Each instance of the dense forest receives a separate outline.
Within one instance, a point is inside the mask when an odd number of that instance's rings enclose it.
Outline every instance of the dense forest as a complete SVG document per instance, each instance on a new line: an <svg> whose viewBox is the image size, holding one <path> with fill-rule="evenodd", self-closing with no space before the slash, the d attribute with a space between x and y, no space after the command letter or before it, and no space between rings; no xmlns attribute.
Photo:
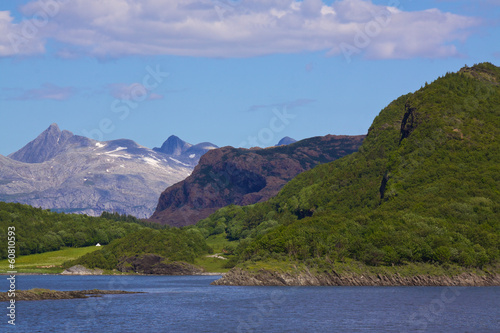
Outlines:
<svg viewBox="0 0 500 333"><path fill-rule="evenodd" d="M16 227L16 247L17 255L24 255L58 250L64 247L81 247L93 245L97 243L104 245L115 239L121 238L130 233L151 225L143 222L133 217L109 213L104 213L102 217L90 217L86 215L57 213L21 204L0 202L0 237L6 240L8 227ZM7 247L1 247L0 252L0 259L7 258Z"/></svg>
<svg viewBox="0 0 500 333"><path fill-rule="evenodd" d="M95 268L95 267L112 270L117 268L119 264L123 264L123 259L141 254L155 254L160 256L170 262L181 261L190 263L194 263L194 259L203 254L212 253L211 248L208 247L203 236L196 230L182 230L174 227L170 228L168 227L162 230L157 230L146 228L128 235L112 242L101 250L87 254L76 260L66 263L65 266L68 267L77 264L83 265L89 268Z"/></svg>
<svg viewBox="0 0 500 333"><path fill-rule="evenodd" d="M355 260L371 266L417 263L453 264L465 267L481 267L499 263L500 253L500 69L487 62L470 68L466 67L457 73L449 73L414 93L402 96L386 107L375 119L362 146L358 152L333 162L319 166L298 176L286 185L278 195L267 202L245 207L230 206L220 210L194 226L206 236L221 234L229 241L238 241L235 264L247 261L257 262L270 259L299 261L313 265L348 260Z"/></svg>

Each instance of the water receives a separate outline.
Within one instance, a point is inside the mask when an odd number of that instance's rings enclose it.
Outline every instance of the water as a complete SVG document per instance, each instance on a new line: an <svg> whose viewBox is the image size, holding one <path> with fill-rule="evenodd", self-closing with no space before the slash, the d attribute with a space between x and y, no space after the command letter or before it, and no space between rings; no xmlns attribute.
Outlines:
<svg viewBox="0 0 500 333"><path fill-rule="evenodd" d="M59 290L114 289L146 292L145 294L107 295L97 298L64 300L20 301L16 302L16 326L7 325L6 308L8 303L0 303L3 310L0 331L5 332L224 332L435 332L500 332L500 287L458 287L454 288L442 287L238 287L210 286L210 282L218 278L214 276L59 276L17 276L17 289L44 288Z"/></svg>

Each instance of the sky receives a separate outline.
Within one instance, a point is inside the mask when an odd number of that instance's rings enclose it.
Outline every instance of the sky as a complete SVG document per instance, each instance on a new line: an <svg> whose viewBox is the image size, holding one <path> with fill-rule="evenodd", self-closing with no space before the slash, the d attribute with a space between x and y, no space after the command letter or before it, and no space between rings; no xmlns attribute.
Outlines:
<svg viewBox="0 0 500 333"><path fill-rule="evenodd" d="M377 114L393 100L464 66L487 61L500 66L500 0L451 1L445 0L303 0L141 0L12 0L0 2L0 155L7 155L19 149L55 122L63 129L101 141L123 138L131 139L146 147L159 147L171 134L193 144L208 141L220 146L250 147L275 145L284 135L299 139L329 134L342 135L365 134Z"/></svg>

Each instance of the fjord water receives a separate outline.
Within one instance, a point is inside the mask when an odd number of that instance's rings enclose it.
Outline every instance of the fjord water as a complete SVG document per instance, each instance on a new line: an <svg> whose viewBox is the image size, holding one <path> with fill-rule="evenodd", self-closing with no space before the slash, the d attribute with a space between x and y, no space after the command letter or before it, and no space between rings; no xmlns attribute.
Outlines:
<svg viewBox="0 0 500 333"><path fill-rule="evenodd" d="M213 276L45 276L17 276L17 289L45 288L59 290L106 289L146 292L142 294L110 295L96 298L64 300L20 301L16 302L16 327L8 326L5 314L1 327L1 332L237 332L500 332L500 287L256 287L240 287L210 286L210 282L220 277ZM6 314L5 302L0 304Z"/></svg>

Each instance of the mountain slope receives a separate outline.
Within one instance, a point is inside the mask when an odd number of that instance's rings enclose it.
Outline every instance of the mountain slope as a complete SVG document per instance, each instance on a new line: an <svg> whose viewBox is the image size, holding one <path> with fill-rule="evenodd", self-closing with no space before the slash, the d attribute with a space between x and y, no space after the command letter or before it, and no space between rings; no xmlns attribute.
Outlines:
<svg viewBox="0 0 500 333"><path fill-rule="evenodd" d="M203 218L207 217L218 209L231 204L247 205L266 200L277 194L284 184L300 173L310 169L320 163L329 162L356 151L365 136L330 136L311 138L291 145L261 149L238 149L230 147L226 147L210 151L204 155L190 177L185 180L166 189L160 197L157 208L150 220L174 226L183 226L193 224Z"/></svg>
<svg viewBox="0 0 500 333"><path fill-rule="evenodd" d="M413 93L400 97L384 109L375 119L359 151L334 162L322 165L299 175L287 184L278 195L267 202L250 207L229 207L219 211L196 225L202 232L210 234L225 233L229 239L246 239L237 250L241 267L249 267L247 263L269 260L291 260L302 263L308 269L333 273L338 264L354 261L367 267L389 266L400 267L411 264L440 265L444 270L451 265L465 269L488 267L498 274L500 250L500 69L486 62L445 76ZM225 283L232 284L228 275Z"/></svg>
<svg viewBox="0 0 500 333"><path fill-rule="evenodd" d="M0 201L17 202L60 211L98 215L105 211L112 211L142 218L150 216L154 210L159 195L164 188L182 180L192 172L191 166L167 155L153 151L130 140L124 139L102 142L75 135L68 131L62 131L53 123L49 128L20 150L9 157L0 156Z"/></svg>

